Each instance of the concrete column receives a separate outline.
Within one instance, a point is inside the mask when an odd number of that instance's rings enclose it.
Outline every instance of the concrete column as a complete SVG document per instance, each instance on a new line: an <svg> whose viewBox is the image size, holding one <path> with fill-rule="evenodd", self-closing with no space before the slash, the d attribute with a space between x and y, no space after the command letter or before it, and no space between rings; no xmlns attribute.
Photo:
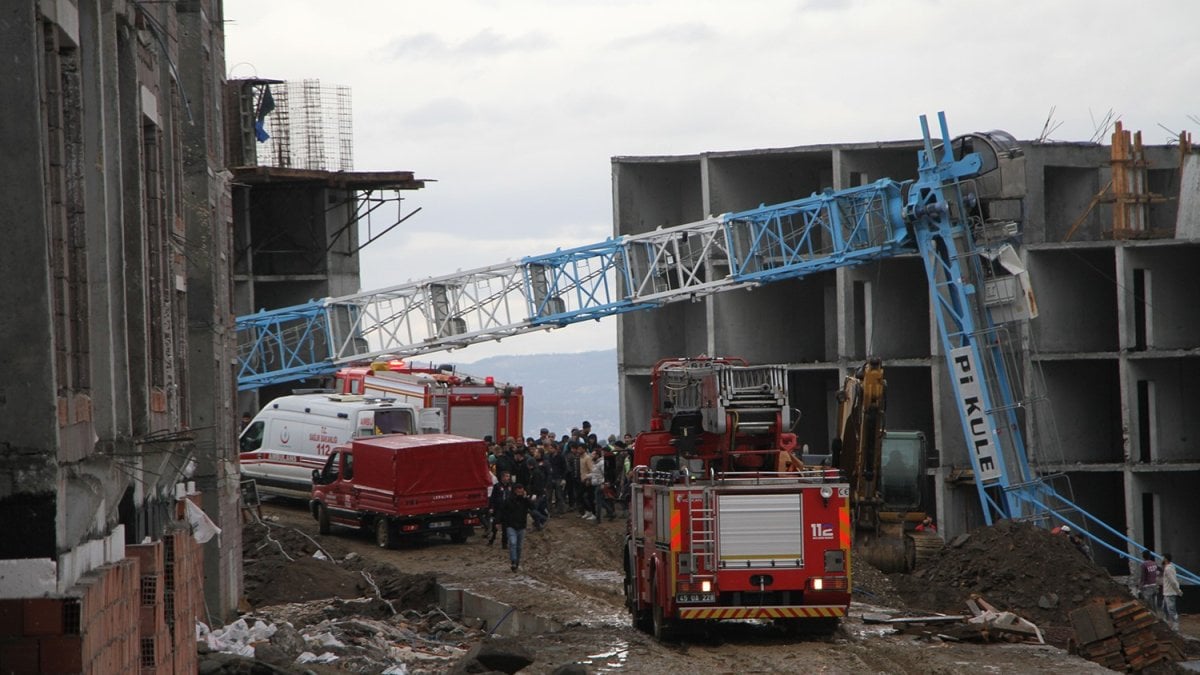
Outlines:
<svg viewBox="0 0 1200 675"><path fill-rule="evenodd" d="M220 25L211 23L214 15L201 12L203 3L181 3L178 8L181 87L189 102L195 123L183 125L184 210L187 243L187 291L190 427L195 431L197 452L196 483L202 494L202 507L224 532L204 546L205 598L213 621L231 619L241 595L241 533L235 436L239 414L234 407L232 309L230 298L232 263L229 187L225 178L220 133L223 126L220 107L224 68L223 38Z"/></svg>
<svg viewBox="0 0 1200 675"><path fill-rule="evenodd" d="M5 536L0 539L0 559L53 556L55 549L56 452L58 443L58 425L52 303L47 226L44 142L46 134L41 107L41 24L33 3L5 3L0 12L0 44L4 45L5 58L0 60L0 81L5 83L6 103L0 107L0 147L4 147L4 161L0 163L0 185L7 186L4 210L5 242L0 249L0 316L0 366L5 374L0 386L0 501L0 522L5 523Z"/></svg>

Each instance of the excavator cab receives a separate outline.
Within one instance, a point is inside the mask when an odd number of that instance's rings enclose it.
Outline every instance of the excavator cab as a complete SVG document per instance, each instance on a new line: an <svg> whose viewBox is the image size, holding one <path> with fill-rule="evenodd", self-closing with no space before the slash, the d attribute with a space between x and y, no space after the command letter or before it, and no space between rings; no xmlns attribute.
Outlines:
<svg viewBox="0 0 1200 675"><path fill-rule="evenodd" d="M921 483L926 451L926 444L924 434L918 431L885 431L882 435L880 448L882 460L879 485L883 511L906 512L917 511L921 506Z"/></svg>

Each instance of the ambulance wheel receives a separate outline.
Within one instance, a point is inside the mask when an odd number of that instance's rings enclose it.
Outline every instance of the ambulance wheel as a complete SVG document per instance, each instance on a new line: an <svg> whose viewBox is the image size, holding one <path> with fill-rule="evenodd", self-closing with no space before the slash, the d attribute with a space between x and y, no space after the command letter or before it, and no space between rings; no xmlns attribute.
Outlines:
<svg viewBox="0 0 1200 675"><path fill-rule="evenodd" d="M465 543L470 535L473 534L473 528L469 527L465 527L452 531L449 536L452 543L460 544Z"/></svg>
<svg viewBox="0 0 1200 675"><path fill-rule="evenodd" d="M651 626L653 635L658 641L663 642L668 641L671 636L671 627L669 622L664 615L662 603L659 600L657 589L657 580L652 577L651 587L652 609Z"/></svg>
<svg viewBox="0 0 1200 675"><path fill-rule="evenodd" d="M320 534L325 535L330 534L331 528L330 517L326 506L322 503L317 505L317 512L318 530Z"/></svg>
<svg viewBox="0 0 1200 675"><path fill-rule="evenodd" d="M395 529L392 523L386 518L381 518L376 520L375 533L376 543L381 548L388 549L395 547Z"/></svg>

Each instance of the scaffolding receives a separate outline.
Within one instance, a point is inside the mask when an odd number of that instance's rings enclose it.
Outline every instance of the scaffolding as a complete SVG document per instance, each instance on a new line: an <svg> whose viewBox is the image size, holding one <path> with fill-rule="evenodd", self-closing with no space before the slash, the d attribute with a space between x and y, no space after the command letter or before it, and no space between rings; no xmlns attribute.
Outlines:
<svg viewBox="0 0 1200 675"><path fill-rule="evenodd" d="M257 145L257 162L259 166L329 171L353 171L353 135L351 93L349 87L342 85L324 85L316 78L268 85L274 108L263 117L263 124L269 138ZM261 92L257 106L260 112L264 109Z"/></svg>

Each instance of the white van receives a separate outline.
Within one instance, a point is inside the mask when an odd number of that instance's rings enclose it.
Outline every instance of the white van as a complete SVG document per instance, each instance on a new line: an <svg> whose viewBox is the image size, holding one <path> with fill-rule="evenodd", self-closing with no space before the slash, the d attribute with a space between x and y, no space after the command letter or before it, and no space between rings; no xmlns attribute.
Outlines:
<svg viewBox="0 0 1200 675"><path fill-rule="evenodd" d="M261 492L308 499L310 495L312 471L323 467L329 454L336 446L348 443L352 438L390 434L441 433L441 410L421 408L389 398L376 398L328 393L283 396L273 400L243 430L239 439L241 474L244 479L253 479Z"/></svg>

